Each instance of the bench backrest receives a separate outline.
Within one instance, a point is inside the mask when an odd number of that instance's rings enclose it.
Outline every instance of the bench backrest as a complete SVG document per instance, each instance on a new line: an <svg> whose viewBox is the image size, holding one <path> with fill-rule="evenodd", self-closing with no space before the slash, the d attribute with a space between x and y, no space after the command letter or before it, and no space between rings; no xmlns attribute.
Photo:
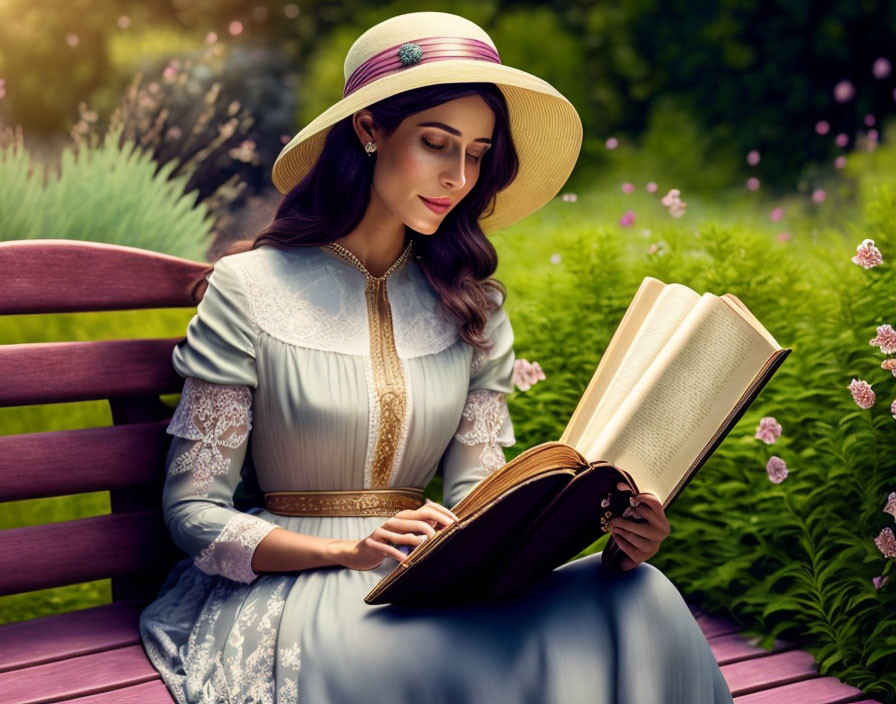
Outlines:
<svg viewBox="0 0 896 704"><path fill-rule="evenodd" d="M0 345L0 407L107 399L111 407L113 426L0 436L0 502L109 490L112 514L0 531L0 596L111 577L113 600L153 597L173 562L182 556L171 542L161 514L161 490L170 438L165 432L172 411L158 397L181 392L183 380L173 369L170 353L180 338ZM0 315L146 309L196 306L191 282L209 265L135 248L74 240L47 239L0 242Z"/></svg>

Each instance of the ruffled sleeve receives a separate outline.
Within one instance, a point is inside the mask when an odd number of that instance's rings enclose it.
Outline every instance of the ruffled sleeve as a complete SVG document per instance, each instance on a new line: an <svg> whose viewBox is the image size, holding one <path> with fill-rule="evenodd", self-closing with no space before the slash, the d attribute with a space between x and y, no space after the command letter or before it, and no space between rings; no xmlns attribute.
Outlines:
<svg viewBox="0 0 896 704"><path fill-rule="evenodd" d="M253 389L257 387L254 346L255 328L238 274L226 257L216 264L208 280L209 286L188 326L186 339L177 345L173 353L173 366L185 380L182 395L166 432L173 436L166 460L166 476L162 500L165 519L174 542L192 557L197 568L208 574L223 576L239 582L250 582L258 576L251 568L251 560L258 543L277 526L252 514L236 510L233 505L233 496L239 482L252 426Z"/></svg>
<svg viewBox="0 0 896 704"><path fill-rule="evenodd" d="M484 333L493 345L490 353L475 348L471 364L468 392L459 425L442 458L441 464L443 475L443 504L449 507L455 506L484 478L505 464L503 448L514 445L516 440L505 396L513 390L512 379L515 359L512 328L503 305L490 311Z"/></svg>

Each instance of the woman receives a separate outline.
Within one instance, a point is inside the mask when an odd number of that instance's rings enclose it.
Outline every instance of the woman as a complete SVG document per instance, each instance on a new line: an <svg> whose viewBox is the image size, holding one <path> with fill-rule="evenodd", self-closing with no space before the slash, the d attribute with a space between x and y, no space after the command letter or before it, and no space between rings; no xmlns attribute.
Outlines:
<svg viewBox="0 0 896 704"><path fill-rule="evenodd" d="M732 698L705 639L674 585L657 569L645 563L670 531L659 501L644 493L632 514L646 522L616 519L616 538L626 555L623 574L611 574L596 555L567 563L519 599L427 610L365 605L363 598L413 548L456 519L450 508L504 461L502 449L516 442L504 395L512 390L513 334L503 306L504 288L489 278L496 268L496 252L483 233L507 226L549 201L566 181L581 147L581 122L570 103L544 80L500 64L494 44L478 26L453 14L424 12L401 15L372 27L355 42L347 56L345 96L297 135L276 160L272 178L285 197L272 224L244 250L223 257L215 265L196 315L172 357L185 389L167 432L173 435L163 496L165 515L174 540L190 557L174 567L157 598L141 615L141 632L148 655L178 702L452 702L730 702ZM244 465L265 496L264 507L236 510L233 499ZM440 467L444 478L444 505L425 500L422 491Z"/></svg>

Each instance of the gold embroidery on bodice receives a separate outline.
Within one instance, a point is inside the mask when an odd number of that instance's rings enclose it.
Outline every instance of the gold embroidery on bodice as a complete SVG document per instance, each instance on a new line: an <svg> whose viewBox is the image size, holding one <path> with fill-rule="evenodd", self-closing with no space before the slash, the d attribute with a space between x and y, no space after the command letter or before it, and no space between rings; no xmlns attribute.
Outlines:
<svg viewBox="0 0 896 704"><path fill-rule="evenodd" d="M400 256L381 277L374 277L370 273L352 252L336 243L329 243L322 246L323 250L359 269L367 279L365 292L368 314L370 341L370 355L376 394L380 410L380 421L376 439L371 470L371 488L387 488L407 409L407 397L405 381L394 338L391 311L386 288L386 278L405 261L411 253L412 245L410 240Z"/></svg>

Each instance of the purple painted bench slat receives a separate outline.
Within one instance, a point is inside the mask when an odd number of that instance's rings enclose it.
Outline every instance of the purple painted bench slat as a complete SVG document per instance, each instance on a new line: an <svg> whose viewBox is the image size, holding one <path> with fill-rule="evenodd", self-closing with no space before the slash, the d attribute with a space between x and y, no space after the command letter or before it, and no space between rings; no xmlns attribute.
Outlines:
<svg viewBox="0 0 896 704"><path fill-rule="evenodd" d="M19 622L0 624L0 672L3 672L140 643L138 616L147 603L139 600L124 600L111 604Z"/></svg>
<svg viewBox="0 0 896 704"><path fill-rule="evenodd" d="M726 634L738 632L741 628L731 620L721 616L704 613L698 610L694 617L707 639Z"/></svg>
<svg viewBox="0 0 896 704"><path fill-rule="evenodd" d="M722 666L722 672L733 696L737 696L817 676L817 664L811 654L805 651L797 650L767 655L765 657L746 660Z"/></svg>
<svg viewBox="0 0 896 704"><path fill-rule="evenodd" d="M6 374L0 392L0 407L104 399L120 397L138 397L180 392L184 382L171 365L171 352L181 338L171 338L13 344L0 346L0 369L15 370L15 374Z"/></svg>
<svg viewBox="0 0 896 704"><path fill-rule="evenodd" d="M32 704L94 694L130 685L162 679L147 658L142 645L133 645L113 650L76 657L8 672L0 673L0 689L6 702L14 702L22 704Z"/></svg>
<svg viewBox="0 0 896 704"><path fill-rule="evenodd" d="M161 680L157 680L84 697L62 700L71 704L175 704L167 689Z"/></svg>
<svg viewBox="0 0 896 704"><path fill-rule="evenodd" d="M718 664L723 665L754 658L764 657L773 653L786 651L797 647L797 643L789 643L775 638L771 651L757 646L758 638L747 639L737 633L711 637L708 642Z"/></svg>
<svg viewBox="0 0 896 704"><path fill-rule="evenodd" d="M12 594L51 587L143 572L165 561L167 547L158 538L167 531L160 510L105 515L63 522L0 531L0 594Z"/></svg>
<svg viewBox="0 0 896 704"><path fill-rule="evenodd" d="M133 247L73 240L44 238L36 240L20 240L0 242L0 271L5 272L0 300L0 315L182 307L195 306L199 301L188 289L192 280L210 265Z"/></svg>
<svg viewBox="0 0 896 704"><path fill-rule="evenodd" d="M868 701L859 689L845 684L834 677L820 677L737 697L733 700L735 704L844 704L861 700Z"/></svg>
<svg viewBox="0 0 896 704"><path fill-rule="evenodd" d="M164 477L164 462L167 444L165 433L168 421L4 436L0 437L0 501L10 501L51 496L63 496L79 493L161 483ZM29 472L22 472L22 466L28 466Z"/></svg>

